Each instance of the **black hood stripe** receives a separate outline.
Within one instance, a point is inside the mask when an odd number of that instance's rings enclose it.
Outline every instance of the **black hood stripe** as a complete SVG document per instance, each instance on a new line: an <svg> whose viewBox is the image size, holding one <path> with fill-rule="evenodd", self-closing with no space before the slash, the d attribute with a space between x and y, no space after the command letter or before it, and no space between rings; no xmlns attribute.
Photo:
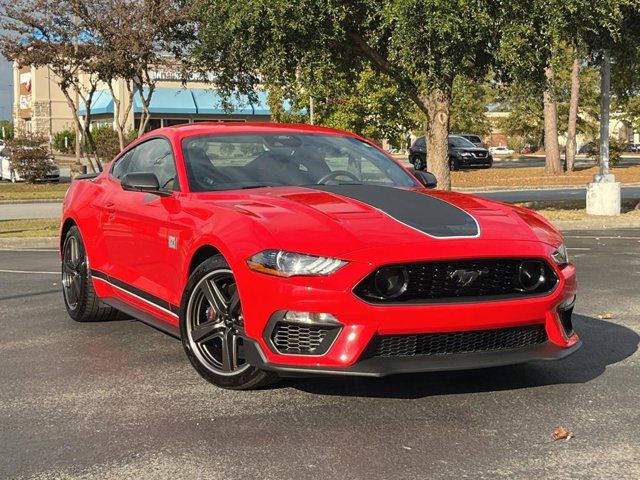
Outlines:
<svg viewBox="0 0 640 480"><path fill-rule="evenodd" d="M457 206L435 197L410 190L392 187L369 185L350 185L325 185L309 186L309 188L347 197L366 204L388 215L397 221L409 227L436 238L469 238L478 237L480 233L479 225L475 218Z"/></svg>

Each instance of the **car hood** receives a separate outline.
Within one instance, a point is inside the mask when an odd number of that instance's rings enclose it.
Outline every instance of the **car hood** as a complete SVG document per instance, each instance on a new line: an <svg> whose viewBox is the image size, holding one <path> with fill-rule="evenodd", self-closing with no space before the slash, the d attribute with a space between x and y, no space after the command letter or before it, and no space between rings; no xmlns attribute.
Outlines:
<svg viewBox="0 0 640 480"><path fill-rule="evenodd" d="M321 185L312 187L268 187L221 194L198 194L201 201L214 203L218 207L232 210L260 224L278 244L270 247L299 251L304 244L305 253L324 255L340 255L358 250L376 248L407 248L421 244L433 246L445 241L458 242L462 245L471 242L524 241L543 242L556 247L562 242L562 235L544 218L528 210L465 194L418 188L400 188L364 185Z"/></svg>

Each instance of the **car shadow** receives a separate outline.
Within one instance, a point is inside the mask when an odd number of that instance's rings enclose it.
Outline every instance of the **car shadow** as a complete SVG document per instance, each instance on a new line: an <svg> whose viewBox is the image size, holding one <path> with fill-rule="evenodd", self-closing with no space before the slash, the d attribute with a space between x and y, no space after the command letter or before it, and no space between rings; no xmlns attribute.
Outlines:
<svg viewBox="0 0 640 480"><path fill-rule="evenodd" d="M582 383L590 381L600 376L608 366L619 362L634 354L638 348L640 336L628 328L621 325L581 315L574 315L574 325L583 342L582 348L566 359L559 361L542 361L510 366L474 370L397 375L380 378L331 376L308 378L285 378L278 386L293 388L310 393L327 395L415 399L429 396L520 389L548 385Z"/></svg>

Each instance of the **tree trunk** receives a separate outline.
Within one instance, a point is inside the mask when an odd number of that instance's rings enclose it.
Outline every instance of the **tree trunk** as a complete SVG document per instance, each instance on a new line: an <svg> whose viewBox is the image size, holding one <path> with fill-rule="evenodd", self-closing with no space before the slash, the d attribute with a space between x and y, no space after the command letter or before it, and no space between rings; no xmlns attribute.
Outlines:
<svg viewBox="0 0 640 480"><path fill-rule="evenodd" d="M573 171L574 167L576 151L577 151L576 138L576 129L579 101L579 91L580 87L579 78L580 68L577 48L574 47L574 56L571 77L571 84L569 110L569 114L567 134L566 151L566 171Z"/></svg>
<svg viewBox="0 0 640 480"><path fill-rule="evenodd" d="M120 150L123 150L125 146L124 131L124 127L123 123L121 119L121 104L120 100L116 97L112 83L110 81L109 85L109 89L112 96L113 101L114 105L114 122L116 127L116 131L118 136L119 146Z"/></svg>
<svg viewBox="0 0 640 480"><path fill-rule="evenodd" d="M74 124L78 133L77 140L82 147L86 142L86 133L85 127L80 119L80 115L68 90L69 89L60 88L67 101L68 105L72 111ZM90 167L95 172L102 172L102 167L101 165L97 160L95 166L90 155L85 148L85 155ZM88 119L90 119L90 103L88 106L85 101L85 106L86 114L84 123L89 124Z"/></svg>
<svg viewBox="0 0 640 480"><path fill-rule="evenodd" d="M554 77L554 73L551 67L545 67L545 73L547 80L547 86L544 91L543 95L544 109L544 120L545 154L546 158L545 167L545 172L549 174L558 174L562 172L562 167L560 157L560 150L558 140L558 121L557 106L551 90Z"/></svg>
<svg viewBox="0 0 640 480"><path fill-rule="evenodd" d="M434 89L425 96L424 101L428 109L428 127L425 134L427 146L427 170L434 174L438 182L438 188L444 190L451 190L451 184L450 170L448 158L448 141L450 110L450 94L441 89Z"/></svg>

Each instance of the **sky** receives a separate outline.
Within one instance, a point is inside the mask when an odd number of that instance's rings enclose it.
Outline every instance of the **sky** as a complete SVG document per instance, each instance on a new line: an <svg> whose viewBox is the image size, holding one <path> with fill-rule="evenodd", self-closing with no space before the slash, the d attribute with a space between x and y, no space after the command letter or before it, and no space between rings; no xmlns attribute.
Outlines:
<svg viewBox="0 0 640 480"><path fill-rule="evenodd" d="M12 116L12 105L13 101L12 94L13 93L12 86L13 77L12 68L12 64L0 55L0 120L8 119L10 120Z"/></svg>

